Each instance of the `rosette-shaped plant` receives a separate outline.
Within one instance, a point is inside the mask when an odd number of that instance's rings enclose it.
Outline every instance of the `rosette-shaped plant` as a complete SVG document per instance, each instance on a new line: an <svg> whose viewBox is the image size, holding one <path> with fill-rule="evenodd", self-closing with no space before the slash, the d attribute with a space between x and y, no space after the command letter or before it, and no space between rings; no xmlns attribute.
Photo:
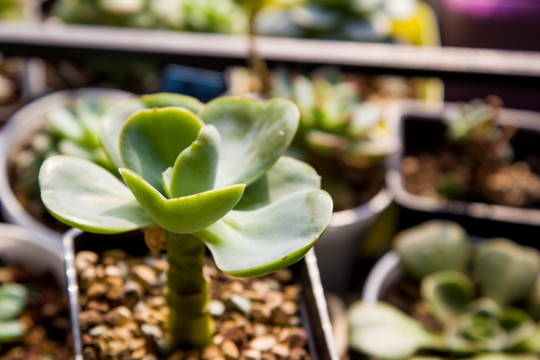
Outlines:
<svg viewBox="0 0 540 360"><path fill-rule="evenodd" d="M67 224L95 233L119 233L137 229L144 229L147 242L152 249L165 242L169 261L166 293L170 309L168 328L172 347L183 345L205 346L215 330L207 309L209 299L209 285L202 272L206 245L220 270L235 276L258 276L283 268L301 259L314 244L328 224L332 210L332 201L329 195L320 189L320 178L313 169L303 162L282 156L292 140L297 127L299 114L295 105L287 100L276 99L261 103L243 98L223 97L204 105L193 98L169 94L154 94L124 101L112 107L100 121L100 140L106 153L119 170L123 181L92 162L69 156L50 157L40 169L40 183L43 202L53 215Z"/></svg>
<svg viewBox="0 0 540 360"><path fill-rule="evenodd" d="M401 266L406 273L418 280L420 298L414 307L420 316L404 313L388 304L357 302L350 308L351 346L364 353L381 359L423 359L419 354L429 354L431 360L470 356L465 359L522 360L537 359L540 352L539 340L537 286L540 269L540 256L537 249L521 246L507 239L487 239L472 247L463 228L452 222L432 221L403 232L397 237L395 247L400 256ZM428 316L432 321L420 321Z"/></svg>

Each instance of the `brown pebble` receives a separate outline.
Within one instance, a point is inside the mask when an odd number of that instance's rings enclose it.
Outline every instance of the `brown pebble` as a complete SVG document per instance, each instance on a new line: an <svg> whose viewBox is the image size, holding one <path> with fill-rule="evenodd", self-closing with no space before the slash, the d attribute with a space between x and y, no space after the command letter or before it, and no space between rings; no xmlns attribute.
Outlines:
<svg viewBox="0 0 540 360"><path fill-rule="evenodd" d="M289 347L284 344L276 344L272 349L272 353L274 354L281 360L287 359L289 357L290 351Z"/></svg>
<svg viewBox="0 0 540 360"><path fill-rule="evenodd" d="M102 323L103 321L103 315L97 311L93 310L90 310L86 311L80 312L79 317L80 324L82 329L87 329Z"/></svg>
<svg viewBox="0 0 540 360"><path fill-rule="evenodd" d="M106 312L110 309L110 305L106 302L94 300L90 300L87 304L86 306L86 310L95 310L102 313Z"/></svg>
<svg viewBox="0 0 540 360"><path fill-rule="evenodd" d="M131 280L124 284L122 291L122 295L121 300L124 305L130 308L134 307L139 301L142 297L144 293L144 290L141 284L135 281Z"/></svg>
<svg viewBox="0 0 540 360"><path fill-rule="evenodd" d="M104 318L107 323L113 326L121 326L133 320L133 314L130 309L124 306L118 306L105 314Z"/></svg>
<svg viewBox="0 0 540 360"><path fill-rule="evenodd" d="M143 264L140 264L135 266L130 270L135 280L139 281L142 286L147 289L151 288L157 285L157 276L154 270L148 266Z"/></svg>
<svg viewBox="0 0 540 360"><path fill-rule="evenodd" d="M253 305L251 311L251 316L253 317L254 321L262 323L266 323L270 320L272 313L269 307L265 304L257 303L253 303Z"/></svg>
<svg viewBox="0 0 540 360"><path fill-rule="evenodd" d="M259 350L253 349L247 349L242 353L244 358L247 360L260 360L261 358L261 353Z"/></svg>
<svg viewBox="0 0 540 360"><path fill-rule="evenodd" d="M292 328L290 331L290 339L289 343L291 347L296 348L304 348L307 342L308 335L304 328Z"/></svg>
<svg viewBox="0 0 540 360"><path fill-rule="evenodd" d="M220 357L223 355L222 354L218 346L214 345L208 345L204 350L202 355L202 359L207 360L215 359L216 357Z"/></svg>
<svg viewBox="0 0 540 360"><path fill-rule="evenodd" d="M263 336L257 337L250 341L249 346L250 348L262 351L269 351L276 343L276 338L273 336L269 335L265 335Z"/></svg>
<svg viewBox="0 0 540 360"><path fill-rule="evenodd" d="M94 299L99 298L103 296L107 293L107 286L105 286L105 284L99 282L95 282L89 287L86 293L90 299Z"/></svg>
<svg viewBox="0 0 540 360"><path fill-rule="evenodd" d="M233 360L238 359L239 355L239 350L236 344L231 340L225 340L221 345L221 349L223 353L223 354L227 360Z"/></svg>
<svg viewBox="0 0 540 360"><path fill-rule="evenodd" d="M75 267L77 271L77 272L82 273L86 268L91 267L92 267L98 262L99 258L97 254L93 252L89 251L79 251L75 257Z"/></svg>

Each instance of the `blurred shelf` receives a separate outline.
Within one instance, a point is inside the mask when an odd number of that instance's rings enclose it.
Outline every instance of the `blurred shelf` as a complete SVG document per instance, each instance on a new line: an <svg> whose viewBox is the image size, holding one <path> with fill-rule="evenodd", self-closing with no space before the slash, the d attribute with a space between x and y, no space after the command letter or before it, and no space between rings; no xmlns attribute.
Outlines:
<svg viewBox="0 0 540 360"><path fill-rule="evenodd" d="M458 48L419 47L404 45L360 43L337 41L257 37L257 51L271 66L283 64L305 68L311 68L323 65L336 65L353 72L376 73L439 77L443 79L475 81L491 81L533 85L540 81L540 53ZM90 57L116 59L136 59L166 64L172 62L212 69L222 70L229 66L245 64L248 52L248 36L186 33L167 31L68 25L53 23L17 23L1 22L0 27L0 52L7 56L35 56L54 59L82 59Z"/></svg>

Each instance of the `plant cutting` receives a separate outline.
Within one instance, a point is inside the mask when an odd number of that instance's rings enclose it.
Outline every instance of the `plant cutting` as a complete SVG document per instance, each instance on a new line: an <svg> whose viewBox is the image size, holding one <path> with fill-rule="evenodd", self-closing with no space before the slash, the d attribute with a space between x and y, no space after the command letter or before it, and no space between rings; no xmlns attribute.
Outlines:
<svg viewBox="0 0 540 360"><path fill-rule="evenodd" d="M47 159L42 166L39 177L42 198L49 211L63 222L89 232L110 234L142 229L150 249L156 250L166 246L168 261L166 298L169 306L169 315L167 324L169 349L185 346L205 347L215 330L208 310L209 286L202 272L206 245L219 269L234 276L247 277L267 274L295 263L305 255L327 226L332 210L332 200L327 193L319 189L319 176L306 164L282 155L291 142L298 125L298 110L290 101L276 99L261 103L244 98L222 97L204 105L192 98L167 94L156 94L125 101L114 106L105 114L100 123L100 138L102 146L112 162L118 167L122 180L90 161L70 156L58 156Z"/></svg>
<svg viewBox="0 0 540 360"><path fill-rule="evenodd" d="M538 357L539 349L537 340L540 333L538 326L538 277L540 270L540 255L537 249L520 245L508 239L502 238L485 239L473 244L470 237L459 224L448 221L433 220L400 232L394 240L395 261L390 261L396 266L388 266L384 274L370 275L366 290L374 284L375 276L380 281L387 281L386 288L378 287L378 297L355 302L349 309L350 347L372 357L387 359L445 359L457 357L471 359L533 359Z"/></svg>

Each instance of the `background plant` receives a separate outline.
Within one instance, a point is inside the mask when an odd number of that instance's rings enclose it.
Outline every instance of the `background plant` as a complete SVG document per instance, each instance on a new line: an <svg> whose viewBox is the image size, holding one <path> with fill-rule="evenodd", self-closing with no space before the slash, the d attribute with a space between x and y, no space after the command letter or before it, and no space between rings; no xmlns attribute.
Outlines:
<svg viewBox="0 0 540 360"><path fill-rule="evenodd" d="M58 156L47 159L41 168L39 177L43 201L53 215L68 224L90 232L105 233L119 233L142 228L150 248L156 250L166 245L169 264L166 295L170 309L168 328L171 348L184 345L207 345L214 330L207 308L209 300L209 285L202 273L206 245L220 270L235 276L258 276L283 268L301 259L312 246L328 224L332 210L332 201L329 195L320 189L319 176L305 163L282 156L292 140L298 124L298 109L289 101L276 99L261 103L241 98L219 98L205 105L190 97L168 94L155 94L125 101L113 106L101 120L100 141L107 155L119 169L123 182L106 170L87 160L70 156Z"/></svg>
<svg viewBox="0 0 540 360"><path fill-rule="evenodd" d="M349 314L351 337L351 347L368 355L384 359L423 359L422 355L430 359L452 358L457 356L478 359L536 359L540 351L537 340L540 333L538 326L538 276L540 269L540 255L536 249L522 246L504 238L486 239L473 247L465 230L455 223L443 221L432 221L404 231L396 236L394 247L399 254L401 267L406 274L416 281L421 297L415 308L424 310L431 321L422 321L385 302L371 303L357 302L350 307Z"/></svg>
<svg viewBox="0 0 540 360"><path fill-rule="evenodd" d="M46 158L59 154L79 156L94 162L112 171L112 165L99 145L98 132L98 122L100 117L113 102L105 97L91 97L81 96L68 106L55 108L45 114L46 120L45 127L32 136L30 142L20 151L16 153L12 160L14 181L12 181L14 190L21 202L27 205L30 211L35 212L42 211L31 204L32 199L39 198L38 173L41 165Z"/></svg>
<svg viewBox="0 0 540 360"><path fill-rule="evenodd" d="M25 286L15 283L7 283L0 285L0 343L9 343L20 339L24 334L27 329L25 323L19 317L26 304L28 296L28 292Z"/></svg>

